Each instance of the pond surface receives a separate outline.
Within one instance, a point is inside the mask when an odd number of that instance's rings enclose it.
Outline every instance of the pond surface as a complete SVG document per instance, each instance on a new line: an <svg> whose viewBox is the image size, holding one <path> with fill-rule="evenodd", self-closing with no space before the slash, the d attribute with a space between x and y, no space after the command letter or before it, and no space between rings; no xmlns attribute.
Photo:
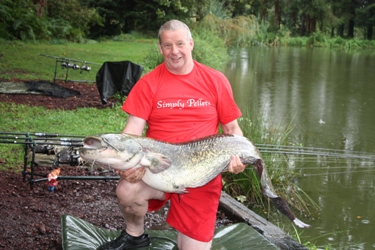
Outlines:
<svg viewBox="0 0 375 250"><path fill-rule="evenodd" d="M234 58L227 66L224 72L231 82L235 98L242 111L256 110L260 114L264 123L278 124L292 121L295 127L288 138L288 144L307 147L343 150L346 155L357 155L361 152L367 152L370 158L363 159L345 158L291 156L291 166L301 174L296 184L309 195L320 207L321 211L312 210L313 218L300 218L305 222L311 224L312 228L303 230L298 229L303 242L311 242L322 248L329 245L334 249L375 249L375 128L375 51L349 51L329 49L305 48L262 48L256 47L234 52ZM281 219L280 227L294 236L294 230L289 222Z"/></svg>

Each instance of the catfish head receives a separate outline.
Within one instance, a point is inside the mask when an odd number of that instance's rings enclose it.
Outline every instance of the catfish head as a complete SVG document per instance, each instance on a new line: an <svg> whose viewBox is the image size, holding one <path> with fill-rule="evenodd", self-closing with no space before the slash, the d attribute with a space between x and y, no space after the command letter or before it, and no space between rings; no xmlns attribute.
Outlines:
<svg viewBox="0 0 375 250"><path fill-rule="evenodd" d="M83 148L79 148L80 156L87 161L98 164L98 165L107 166L111 168L121 170L125 170L140 165L143 158L145 154L143 147L138 143L130 136L123 135L119 134L106 134L99 136L90 136L85 138L83 142Z"/></svg>

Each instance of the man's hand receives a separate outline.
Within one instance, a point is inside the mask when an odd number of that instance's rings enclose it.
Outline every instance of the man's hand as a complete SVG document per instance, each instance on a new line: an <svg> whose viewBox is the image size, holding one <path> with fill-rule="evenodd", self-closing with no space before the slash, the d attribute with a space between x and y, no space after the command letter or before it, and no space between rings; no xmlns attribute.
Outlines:
<svg viewBox="0 0 375 250"><path fill-rule="evenodd" d="M135 183L141 180L143 177L146 171L147 170L143 167L140 167L136 168L131 168L127 170L122 171L118 170L114 171L120 176L120 178L125 180L131 183Z"/></svg>
<svg viewBox="0 0 375 250"><path fill-rule="evenodd" d="M239 157L234 155L232 155L232 159L228 166L228 172L234 173L235 174L239 174L237 173L243 172L246 167L246 165L242 164L242 163Z"/></svg>

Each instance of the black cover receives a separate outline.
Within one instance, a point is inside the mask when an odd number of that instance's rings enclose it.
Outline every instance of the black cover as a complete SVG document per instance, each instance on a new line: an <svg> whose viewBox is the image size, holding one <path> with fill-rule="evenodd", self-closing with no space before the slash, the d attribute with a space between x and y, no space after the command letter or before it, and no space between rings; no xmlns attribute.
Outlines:
<svg viewBox="0 0 375 250"><path fill-rule="evenodd" d="M104 62L102 66L99 70L96 76L96 82L98 90L100 94L101 100L103 104L107 104L107 98L112 96L119 92L121 98L128 95L135 84L141 76L143 70L143 66L133 63L130 61L121 61L117 62Z"/></svg>
<svg viewBox="0 0 375 250"><path fill-rule="evenodd" d="M79 91L63 87L63 86L47 81L25 81L25 83L24 83L27 87L27 91L40 93L44 95L57 97L60 98L66 98L76 96L80 96L80 92Z"/></svg>

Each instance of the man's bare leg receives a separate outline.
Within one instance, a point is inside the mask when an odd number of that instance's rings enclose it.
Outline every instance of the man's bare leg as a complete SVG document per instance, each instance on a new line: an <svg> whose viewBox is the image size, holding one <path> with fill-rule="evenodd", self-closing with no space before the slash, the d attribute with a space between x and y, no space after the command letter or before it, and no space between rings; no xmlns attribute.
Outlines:
<svg viewBox="0 0 375 250"><path fill-rule="evenodd" d="M207 250L211 249L212 243L212 239L210 242L206 242L198 241L184 234L179 232L178 235L177 239L178 247L179 250L188 250L192 249L197 250Z"/></svg>
<svg viewBox="0 0 375 250"><path fill-rule="evenodd" d="M117 196L120 209L125 218L127 226L126 228L126 232L131 235L136 237L142 235L144 232L144 216L146 215L148 208L148 199L158 199L162 200L165 199L165 193L154 189L145 184L143 181L140 181L135 183L131 183L124 180L120 178L116 191Z"/></svg>
<svg viewBox="0 0 375 250"><path fill-rule="evenodd" d="M101 250L114 250L131 249L141 247L145 247L149 245L151 241L150 236L144 233L144 217L148 209L148 199L165 199L165 194L162 192L151 188L142 181L139 181L135 183L131 183L121 178L117 186L116 192L120 209L124 216L127 224L126 230L121 232L120 236L113 240L105 243L97 248Z"/></svg>

